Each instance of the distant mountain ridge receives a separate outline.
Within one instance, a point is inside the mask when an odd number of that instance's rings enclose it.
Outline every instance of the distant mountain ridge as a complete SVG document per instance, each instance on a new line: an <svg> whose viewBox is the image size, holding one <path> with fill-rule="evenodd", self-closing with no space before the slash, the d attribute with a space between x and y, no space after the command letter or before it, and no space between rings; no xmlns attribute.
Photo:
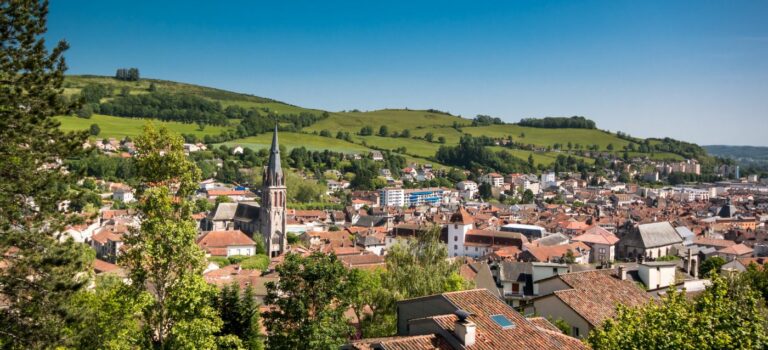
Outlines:
<svg viewBox="0 0 768 350"><path fill-rule="evenodd" d="M702 147L711 155L731 158L739 160L757 160L768 161L768 147L760 146L743 146L721 145L706 145Z"/></svg>

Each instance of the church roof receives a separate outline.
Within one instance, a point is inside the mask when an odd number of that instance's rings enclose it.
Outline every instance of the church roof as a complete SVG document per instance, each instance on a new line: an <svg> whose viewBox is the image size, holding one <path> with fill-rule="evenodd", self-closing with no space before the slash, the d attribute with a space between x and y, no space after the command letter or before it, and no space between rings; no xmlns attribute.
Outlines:
<svg viewBox="0 0 768 350"><path fill-rule="evenodd" d="M452 215L452 216L450 220L451 223L461 223L459 224L465 225L474 223L474 218L463 208L465 207L460 207L458 211Z"/></svg>

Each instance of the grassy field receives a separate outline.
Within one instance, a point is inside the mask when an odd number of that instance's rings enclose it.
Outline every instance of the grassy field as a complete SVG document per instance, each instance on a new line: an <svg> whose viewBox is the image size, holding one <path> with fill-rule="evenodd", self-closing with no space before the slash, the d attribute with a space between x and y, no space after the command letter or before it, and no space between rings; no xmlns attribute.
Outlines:
<svg viewBox="0 0 768 350"><path fill-rule="evenodd" d="M319 110L309 109L291 105L278 101L248 94L232 92L224 90L196 85L156 79L142 79L137 82L120 81L111 77L84 75L74 75L65 77L64 94L68 96L79 93L82 88L89 84L99 84L111 87L113 95L118 95L123 87L129 88L131 94L137 94L148 93L150 85L154 83L158 91L172 93L183 93L196 95L220 102L222 106L237 105L247 108L267 108L278 113L295 114L306 112L318 114L323 112Z"/></svg>
<svg viewBox="0 0 768 350"><path fill-rule="evenodd" d="M512 136L513 141L540 146L549 146L559 143L565 146L569 141L573 144L578 143L585 147L589 145L597 144L604 151L609 144L613 144L614 149L620 149L629 142L609 133L600 130L580 129L554 129L523 127L516 125L491 125L493 126L473 127L467 127L462 129L463 132L476 136L503 137ZM524 137L519 136L524 133Z"/></svg>
<svg viewBox="0 0 768 350"><path fill-rule="evenodd" d="M428 127L436 125L452 125L455 121L466 125L471 121L457 117L439 113L434 113L423 111L392 109L381 110L368 112L353 112L331 113L330 117L315 124L307 128L308 131L319 131L326 129L333 132L342 131L346 131L352 133L358 133L363 126L372 126L374 129L374 134L378 132L380 126L387 125L390 132L398 131L399 132L405 129L409 129L413 135L419 127Z"/></svg>
<svg viewBox="0 0 768 350"><path fill-rule="evenodd" d="M280 144L285 146L288 150L298 147L304 147L310 150L329 150L338 152L367 154L372 149L360 145L333 138L324 137L316 135L286 132L279 132L279 138ZM238 145L256 150L261 149L266 149L270 147L272 138L272 133L266 133L260 135L246 138L233 140L225 143L224 144L230 147Z"/></svg>
<svg viewBox="0 0 768 350"><path fill-rule="evenodd" d="M165 126L171 131L180 134L194 134L198 136L203 136L206 134L219 134L223 131L228 129L227 127L207 126L201 132L196 124L187 124L176 122L167 122L150 119L126 118L95 114L89 119L80 118L72 116L68 116L56 117L61 123L60 128L65 131L84 130L89 129L91 124L98 124L102 132L96 137L101 138L106 138L110 137L121 138L126 136L135 137L141 133L145 124L152 121L156 126Z"/></svg>
<svg viewBox="0 0 768 350"><path fill-rule="evenodd" d="M568 142L586 147L595 144L603 151L611 143L617 155L622 156L622 147L630 143L602 130L574 129L553 129L522 127L517 125L495 125L479 127L469 127L470 120L442 113L420 110L386 109L368 112L331 112L329 117L305 129L305 132L328 130L334 135L338 131L351 132L354 143L302 133L281 133L281 143L289 148L303 146L315 151L326 149L348 153L366 153L371 150L368 146L392 150L405 146L408 160L423 163L428 162L425 158L434 156L441 145L437 141L440 136L446 139L445 145L456 145L463 134L498 138L511 136L513 141L540 146L551 146L558 142L565 147ZM236 105L246 108L266 108L281 114L298 114L304 112L319 114L324 111L295 106L267 98L196 85L155 79L143 79L137 82L118 81L110 76L66 76L64 94L69 96L79 93L84 86L94 83L110 86L114 95L119 94L122 88L129 88L131 94L148 93L150 84L155 84L158 91L193 94L218 102L225 106ZM95 114L90 120L71 117L59 117L63 130L84 130L94 123L98 124L102 131L98 137L138 136L147 120L122 118ZM356 135L363 126L371 126L375 135L381 125L387 125L390 133L409 129L412 136L424 137L427 133L433 133L435 142L409 138L397 138ZM203 136L207 134L216 135L229 128L209 126L200 132L195 124L154 121L160 125L165 125L174 132ZM227 146L237 144L256 149L269 147L271 133L228 142ZM558 157L556 152L532 153L537 164L550 164ZM670 153L645 154L656 160L682 160L681 156ZM504 150L526 161L530 151L491 147L496 150ZM463 126L460 131L451 127L455 122ZM236 125L240 120L233 120L232 125ZM629 152L633 157L639 153ZM589 163L595 160L585 158Z"/></svg>

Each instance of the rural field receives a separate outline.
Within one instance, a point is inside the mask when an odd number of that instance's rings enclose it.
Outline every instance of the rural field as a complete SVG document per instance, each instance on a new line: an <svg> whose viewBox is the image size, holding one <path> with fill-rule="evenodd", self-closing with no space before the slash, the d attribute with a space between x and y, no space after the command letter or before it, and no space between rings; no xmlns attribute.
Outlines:
<svg viewBox="0 0 768 350"><path fill-rule="evenodd" d="M309 134L286 132L281 132L279 135L280 144L285 146L289 150L298 147L304 147L310 150L329 150L337 152L350 153L360 153L364 154L372 151L369 148L342 140ZM272 137L271 133L256 136L238 139L223 143L229 147L232 147L237 145L250 148L256 150L270 148Z"/></svg>
<svg viewBox="0 0 768 350"><path fill-rule="evenodd" d="M433 157L441 145L455 146L464 134L502 138L512 137L513 141L545 147L560 143L565 147L568 142L585 146L596 144L604 151L611 143L617 156L623 154L621 150L629 142L603 130L585 129L553 129L526 127L512 124L471 127L471 120L436 111L396 109L386 109L366 112L330 112L327 118L303 129L302 133L281 133L282 143L289 148L303 146L311 150L329 150L348 153L356 152L367 153L373 147L390 150L405 147L405 156L411 161L422 163L430 162L424 158ZM325 111L305 108L262 97L195 85L155 79L143 79L137 82L120 81L111 77L78 75L65 77L65 95L78 94L86 84L96 83L111 87L114 96L119 94L122 89L127 87L132 95L149 93L150 84L154 84L159 92L193 94L220 103L223 107L237 105L246 108L265 108L281 114L298 114L304 112L319 114ZM99 125L102 133L97 137L112 137L137 136L148 119L136 119L94 114L89 120L75 117L58 117L64 130L86 130L94 123ZM236 126L239 120L231 120L230 127L206 126L201 132L197 125L154 120L155 124L167 126L172 132L199 135L217 135ZM229 141L226 145L239 145L256 149L267 148L271 140L271 133ZM413 137L423 138L427 133L433 133L433 143L422 139L382 137L376 136L381 125L386 125L391 133L408 129ZM349 132L354 143L310 134L327 129L333 135L339 131ZM557 152L532 153L536 164L550 165L557 157ZM490 147L495 150L504 150L525 161L532 151ZM681 156L670 153L644 154L658 160L681 160ZM374 136L357 135L363 126L372 126ZM438 143L439 137L445 137L445 144ZM640 154L630 151L631 156ZM584 158L590 163L594 159ZM454 128L456 124L460 126L458 130Z"/></svg>
<svg viewBox="0 0 768 350"><path fill-rule="evenodd" d="M389 128L389 132L399 132L405 129L409 129L413 135L418 127L427 127L434 126L451 125L455 122L463 124L470 124L469 120L441 113L436 113L425 111L394 109L381 110L366 112L339 112L331 113L330 117L319 122L307 128L306 131L320 131L324 129L331 130L332 132L343 131L354 133L359 132L362 127L367 125L373 127L375 135L378 131L380 126L385 125Z"/></svg>
<svg viewBox="0 0 768 350"><path fill-rule="evenodd" d="M110 137L121 138L126 136L135 137L141 133L145 124L151 122L158 126L165 126L171 131L180 134L193 134L201 137L207 134L218 134L227 129L229 127L211 126L206 126L204 131L199 131L197 124L188 124L177 122L167 122L154 119L145 119L117 117L97 114L93 114L90 119L81 118L73 116L61 116L56 119L61 122L60 128L65 131L88 130L91 124L96 124L101 128L101 133L97 136L90 138L106 138Z"/></svg>

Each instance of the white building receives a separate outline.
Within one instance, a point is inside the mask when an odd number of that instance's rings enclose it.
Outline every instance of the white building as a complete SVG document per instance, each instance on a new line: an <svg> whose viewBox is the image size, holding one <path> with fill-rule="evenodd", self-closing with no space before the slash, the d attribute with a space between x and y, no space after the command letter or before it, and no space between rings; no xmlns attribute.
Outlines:
<svg viewBox="0 0 768 350"><path fill-rule="evenodd" d="M504 183L504 177L501 175L497 173L489 173L481 176L477 179L481 182L487 183L491 185L493 187L502 187Z"/></svg>
<svg viewBox="0 0 768 350"><path fill-rule="evenodd" d="M384 206L402 207L406 205L405 198L405 190L401 188L384 188L380 190L380 197L381 205Z"/></svg>
<svg viewBox="0 0 768 350"><path fill-rule="evenodd" d="M547 173L542 173L541 178L541 185L545 188L556 186L557 186L557 182L555 173L554 172L551 172Z"/></svg>
<svg viewBox="0 0 768 350"><path fill-rule="evenodd" d="M461 193L462 198L466 200L470 200L476 197L478 190L478 185L475 181L462 181L457 184L457 188Z"/></svg>

